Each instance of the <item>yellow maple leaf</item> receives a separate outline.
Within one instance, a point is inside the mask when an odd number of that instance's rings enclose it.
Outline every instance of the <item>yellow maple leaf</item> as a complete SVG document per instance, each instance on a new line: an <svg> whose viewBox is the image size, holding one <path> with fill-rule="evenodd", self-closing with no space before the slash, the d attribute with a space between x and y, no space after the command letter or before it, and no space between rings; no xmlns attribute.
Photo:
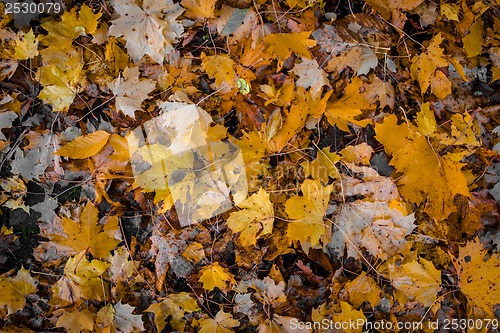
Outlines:
<svg viewBox="0 0 500 333"><path fill-rule="evenodd" d="M407 124L397 125L397 119L395 114L385 118L384 123L375 125L376 139L384 145L386 152L392 156L390 164L396 167L396 169L404 174L397 182L398 188L402 196L414 203L419 204L426 202L424 209L434 220L443 220L451 213L457 211L454 201L455 194L460 194L468 197L470 193L467 187L467 181L461 169L464 164L438 155L426 138L419 133L414 127Z"/></svg>
<svg viewBox="0 0 500 333"><path fill-rule="evenodd" d="M205 71L210 77L215 79L215 84L217 88L221 88L224 84L231 88L236 86L235 77L236 79L236 73L234 69L235 63L228 55L224 54L223 55L205 56L205 54L202 54L202 66Z"/></svg>
<svg viewBox="0 0 500 333"><path fill-rule="evenodd" d="M81 88L78 87L81 72L84 66L72 57L66 64L60 64L56 63L48 62L49 64L41 67L40 74L40 84L44 87L39 96L44 102L52 105L54 111L66 111L72 103L77 93ZM42 58L46 61L50 60L45 56L46 53L42 51ZM71 68L66 68L67 64L73 64ZM60 57L63 59L70 59L67 57ZM56 51L54 54L58 54Z"/></svg>
<svg viewBox="0 0 500 333"><path fill-rule="evenodd" d="M327 226L323 221L328 205L330 194L333 189L333 185L323 186L319 180L314 180L306 179L301 186L302 196L294 196L287 200L285 204L285 212L292 221L288 223L287 230L287 236L289 240L302 242L310 241L311 247L317 246L325 235Z"/></svg>
<svg viewBox="0 0 500 333"><path fill-rule="evenodd" d="M98 153L105 145L108 141L110 134L104 131L97 131L85 136L80 136L65 145L55 152L56 155L67 157L75 159L82 159L90 157Z"/></svg>
<svg viewBox="0 0 500 333"><path fill-rule="evenodd" d="M259 161L266 156L266 150L267 146L266 135L260 131L253 130L255 131L243 132L243 136L238 140L234 138L230 141L240 148L243 158L245 166L245 170L249 185L249 190L252 186L252 182L258 183L258 175L264 173L265 173L265 165Z"/></svg>
<svg viewBox="0 0 500 333"><path fill-rule="evenodd" d="M107 289L107 283L103 281L101 277L110 265L109 263L95 259L91 261L87 260L85 252L81 252L76 255L68 259L64 269L64 275L55 283L51 289L53 296L51 302L60 306L66 306L81 302L83 300L94 300L101 301L109 297L109 292Z"/></svg>
<svg viewBox="0 0 500 333"><path fill-rule="evenodd" d="M462 40L464 48L466 51L469 58L473 57L482 53L483 37L483 20L479 16L470 28L469 34L466 35Z"/></svg>
<svg viewBox="0 0 500 333"><path fill-rule="evenodd" d="M266 51L271 53L279 57L283 60L286 60L293 52L297 55L311 60L311 55L308 49L316 45L316 41L309 39L311 31L305 31L298 33L290 33L270 34L265 37L264 42L268 47Z"/></svg>
<svg viewBox="0 0 500 333"><path fill-rule="evenodd" d="M370 276L365 273L367 272L363 272L355 279L345 284L344 289L347 294L347 298L354 308L357 308L362 305L362 303L366 301L370 303L371 307L373 308L380 302L381 296L382 291L374 279Z"/></svg>
<svg viewBox="0 0 500 333"><path fill-rule="evenodd" d="M106 45L105 52L104 51L106 61L110 63L115 70L115 75L119 74L120 70L124 70L128 65L129 61L129 57L119 45L116 40L116 37L110 36Z"/></svg>
<svg viewBox="0 0 500 333"><path fill-rule="evenodd" d="M99 21L98 21L102 14L101 12L94 14L91 8L86 3L79 8L74 8L70 11L72 12L64 11L60 17L61 21L57 21L54 16L40 25L49 32L49 33L43 37L44 44L48 45L52 48L63 48L66 46L71 45L72 40L75 39L81 35L92 34L96 32Z"/></svg>
<svg viewBox="0 0 500 333"><path fill-rule="evenodd" d="M222 310L220 310L212 320L212 318L202 319L199 323L200 328L198 333L230 333L235 332L230 328L238 327L240 324L238 320L234 319L231 313L227 313Z"/></svg>
<svg viewBox="0 0 500 333"><path fill-rule="evenodd" d="M233 274L230 273L229 270L223 267L217 262L213 263L213 264L203 267L200 272L200 276L199 281L203 283L203 288L210 291L217 287L222 290L226 290L228 285L230 286L236 283Z"/></svg>
<svg viewBox="0 0 500 333"><path fill-rule="evenodd" d="M413 80L418 80L420 86L421 94L424 95L431 83L431 79L435 74L437 68L442 67L448 67L448 61L444 58L443 49L439 46L443 40L443 38L440 33L433 37L429 45L426 49L425 52L412 58L412 63L410 67L410 72Z"/></svg>
<svg viewBox="0 0 500 333"><path fill-rule="evenodd" d="M56 327L62 327L66 329L70 333L79 333L85 330L92 331L94 324L94 314L88 310L76 310L71 312L64 309L62 309L63 314L57 319Z"/></svg>
<svg viewBox="0 0 500 333"><path fill-rule="evenodd" d="M371 123L371 119L357 119L365 110L376 109L375 102L379 101L381 109L387 105L392 106L394 102L393 91L389 84L376 77L370 82L364 82L358 77L354 77L345 89L344 94L340 99L328 103L325 114L329 123L336 126L343 131L349 132L348 122L359 126L364 127Z"/></svg>
<svg viewBox="0 0 500 333"><path fill-rule="evenodd" d="M402 306L406 303L405 296L411 301L416 301L421 303L427 307L432 305L437 300L437 294L441 289L441 272L434 267L433 263L422 258L418 261L414 260L399 266L391 263L388 264L389 275L392 284L400 294L398 300Z"/></svg>
<svg viewBox="0 0 500 333"><path fill-rule="evenodd" d="M214 12L215 8L216 0L181 0L181 4L186 10L185 15L193 19L200 20L208 19L214 17Z"/></svg>
<svg viewBox="0 0 500 333"><path fill-rule="evenodd" d="M484 311L490 318L494 318L493 306L498 303L498 295L500 295L500 287L498 283L500 280L500 256L495 252L489 259L484 260L488 251L481 244L480 240L477 237L474 241L470 241L464 246L459 248L459 254L458 258L451 257L457 272L459 281L458 285L460 289L474 306L478 307Z"/></svg>
<svg viewBox="0 0 500 333"><path fill-rule="evenodd" d="M255 245L258 238L268 235L272 232L274 217L274 211L272 203L269 199L269 195L264 189L260 188L258 193L256 193L246 199L237 205L237 206L243 210L237 212L233 212L227 220L228 227L235 233L240 232L238 239L242 246L246 246Z"/></svg>
<svg viewBox="0 0 500 333"><path fill-rule="evenodd" d="M24 34L24 40L15 40L16 44L14 48L15 52L13 57L18 60L25 60L33 58L39 54L38 49L38 40L35 36L31 28L28 33Z"/></svg>
<svg viewBox="0 0 500 333"><path fill-rule="evenodd" d="M363 313L363 312L359 310L355 310L350 304L346 302L340 301L341 313L333 316L333 321L341 323L362 322L366 322L366 318ZM350 327L343 329L343 332L348 333L360 333L364 331L362 325L356 325L355 329Z"/></svg>
<svg viewBox="0 0 500 333"><path fill-rule="evenodd" d="M155 315L155 322L158 332L162 332L167 323L167 319L170 317L172 318L168 321L174 330L184 331L185 323L184 317L186 313L190 313L201 310L200 309L195 299L185 292L174 294L169 294L161 303L151 304L144 312L153 312Z"/></svg>
<svg viewBox="0 0 500 333"><path fill-rule="evenodd" d="M65 245L71 248L76 252L88 252L96 257L103 258L108 257L110 251L114 249L120 241L113 237L114 232L118 229L118 218L115 216L110 217L104 227L98 223L98 210L89 201L78 218L81 220L77 222L62 216L64 231L68 237L64 238L57 236L53 237L52 240L60 244Z"/></svg>
<svg viewBox="0 0 500 333"><path fill-rule="evenodd" d="M94 34L97 30L99 22L99 18L102 16L102 12L98 12L94 14L91 8L87 4L83 4L79 10L76 30L78 30L78 27L82 27L86 34ZM71 12L72 15L74 15L75 8Z"/></svg>
<svg viewBox="0 0 500 333"><path fill-rule="evenodd" d="M310 91L305 91L303 87L299 87L296 92L294 103L290 106L289 110L285 112L285 121L276 121L276 130L274 135L267 137L269 147L271 152L281 152L300 131L305 126L308 115L319 119L327 107L327 101L332 92L328 92L321 98L314 97ZM274 125L271 121L269 125L273 126Z"/></svg>
<svg viewBox="0 0 500 333"><path fill-rule="evenodd" d="M30 276L30 271L21 266L15 277L5 278L7 277L0 277L0 308L7 306L7 314L9 315L23 309L26 304L26 296L37 293L37 287L38 281Z"/></svg>

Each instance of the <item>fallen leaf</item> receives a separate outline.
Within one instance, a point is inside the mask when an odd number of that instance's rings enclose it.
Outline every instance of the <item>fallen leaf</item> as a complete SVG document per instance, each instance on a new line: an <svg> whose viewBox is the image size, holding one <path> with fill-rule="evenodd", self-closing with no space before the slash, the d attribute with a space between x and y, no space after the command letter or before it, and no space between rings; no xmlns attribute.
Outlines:
<svg viewBox="0 0 500 333"><path fill-rule="evenodd" d="M264 189L260 188L259 192L249 197L239 204L238 207L243 210L237 212L233 212L227 220L228 227L235 233L240 233L238 239L242 246L256 245L257 239L271 234L274 221L274 211L272 203L269 199L269 195Z"/></svg>
<svg viewBox="0 0 500 333"><path fill-rule="evenodd" d="M88 310L76 310L71 312L63 309L63 314L57 319L56 327L61 327L66 329L70 333L79 333L86 330L91 331L93 330L93 322L94 314Z"/></svg>
<svg viewBox="0 0 500 333"><path fill-rule="evenodd" d="M214 12L215 8L216 0L182 0L181 3L182 7L186 8L186 11L185 15L193 19L200 20L208 19L214 17Z"/></svg>
<svg viewBox="0 0 500 333"><path fill-rule="evenodd" d="M122 304L121 300L114 305L115 312L112 324L117 331L125 333L144 332L144 328L142 319L142 315L136 315L132 313L135 308L127 304Z"/></svg>
<svg viewBox="0 0 500 333"><path fill-rule="evenodd" d="M121 242L112 236L118 229L118 218L115 216L110 217L104 226L98 223L98 211L95 206L88 202L82 211L79 218L79 222L74 221L62 216L64 231L67 237L55 236L52 239L53 241L70 247L76 252L89 252L94 256L100 258L107 258L112 250Z"/></svg>
<svg viewBox="0 0 500 333"><path fill-rule="evenodd" d="M435 74L431 78L430 84L431 90L434 95L440 99L443 99L452 93L452 85L450 81L442 71L436 71Z"/></svg>
<svg viewBox="0 0 500 333"><path fill-rule="evenodd" d="M413 79L418 81L420 86L421 94L424 95L431 83L431 79L435 74L437 68L442 67L448 67L448 61L444 58L443 49L439 46L443 42L443 38L439 32L438 34L433 37L429 45L423 53L412 58L412 62L410 68L410 72Z"/></svg>
<svg viewBox="0 0 500 333"><path fill-rule="evenodd" d="M221 266L218 262L214 262L213 264L203 267L200 272L200 276L199 281L203 283L203 288L207 290L212 290L216 287L222 290L226 290L228 286L230 286L236 283L233 274L230 273L229 270Z"/></svg>
<svg viewBox="0 0 500 333"><path fill-rule="evenodd" d="M462 40L464 48L469 58L473 57L482 53L483 37L483 20L479 16L470 28L469 34L466 35Z"/></svg>
<svg viewBox="0 0 500 333"><path fill-rule="evenodd" d="M271 34L266 36L264 40L265 43L268 47L267 52L271 53L279 57L283 60L285 60L293 53L311 60L311 55L308 49L316 45L316 41L309 39L311 32L305 31L298 33L289 33Z"/></svg>
<svg viewBox="0 0 500 333"><path fill-rule="evenodd" d="M415 219L412 213L406 216L398 210L390 207L387 202L373 202L357 200L351 203L341 204L338 209L334 218L335 224L337 230L333 233L330 245L339 254L342 256L346 247L347 251L347 257L359 258L360 255L359 248L364 247L371 255L384 260L399 253L406 254L410 251L411 243L405 239L416 226L414 224Z"/></svg>
<svg viewBox="0 0 500 333"><path fill-rule="evenodd" d="M388 265L390 280L395 289L404 295L411 301L416 301L422 303L423 306L428 307L432 305L437 300L437 294L441 289L441 272L434 267L433 263L422 258L417 261L415 260L398 266L391 264ZM400 299L399 300L402 306L404 306L404 302Z"/></svg>
<svg viewBox="0 0 500 333"><path fill-rule="evenodd" d="M215 84L217 88L222 88L224 85L231 88L236 86L235 77L236 79L236 74L234 69L235 63L228 55L223 55L205 56L203 53L202 58L202 67L210 77L215 78Z"/></svg>
<svg viewBox="0 0 500 333"><path fill-rule="evenodd" d="M109 293L107 290L107 283L102 280L102 276L109 266L109 263L95 259L90 261L85 258L85 252L82 252L70 258L69 258L65 266L63 275L51 288L53 295L52 301L59 306L65 306L78 304L85 300L94 300L101 301L106 298L109 298Z"/></svg>
<svg viewBox="0 0 500 333"><path fill-rule="evenodd" d="M345 132L349 132L348 124L351 123L363 127L367 126L372 121L369 119L356 119L362 114L364 110L372 110L376 108L375 102L379 101L381 109L388 104L390 106L394 104L394 99L392 89L388 84L375 77L371 83L364 82L359 78L355 76L347 86L342 97L339 99L328 103L325 113L329 123L336 126Z"/></svg>
<svg viewBox="0 0 500 333"><path fill-rule="evenodd" d="M216 315L214 319L209 318L207 319L202 319L199 323L200 329L197 331L200 333L230 333L235 332L231 329L240 325L239 320L233 319L232 313L227 313L222 310L220 310Z"/></svg>
<svg viewBox="0 0 500 333"><path fill-rule="evenodd" d="M18 60L25 60L30 59L35 57L39 54L38 49L38 40L35 36L31 28L30 31L24 34L23 40L16 40L16 45L14 48L14 53L13 57Z"/></svg>
<svg viewBox="0 0 500 333"><path fill-rule="evenodd" d="M182 24L176 21L177 17L185 10L178 4L170 0L165 0L159 1L145 0L140 7L134 0L118 1L112 0L111 3L116 11L120 16L119 18L111 21L112 25L109 29L109 35L117 37L123 37L126 41L126 46L128 54L136 61L142 59L145 55L149 55L155 62L162 63L166 55L172 52L173 48L172 44L180 37L184 30Z"/></svg>
<svg viewBox="0 0 500 333"><path fill-rule="evenodd" d="M148 79L140 80L139 77L139 67L133 67L131 68L126 68L123 72L123 78L119 77L112 82L108 84L108 86L115 96L115 103L117 111L121 111L126 115L132 118L136 118L134 112L137 111L142 110L141 105L148 97L149 93L154 90L155 86L154 81Z"/></svg>
<svg viewBox="0 0 500 333"><path fill-rule="evenodd" d="M385 119L383 123L375 125L376 139L383 144L386 152L392 156L390 164L396 167L396 169L404 174L397 182L398 188L403 197L417 204L426 203L424 209L435 221L445 219L451 213L457 210L454 201L455 194L459 194L469 197L469 192L466 179L461 170L463 164L438 155L425 137L420 135L416 130L406 124L397 125L397 118L392 115Z"/></svg>
<svg viewBox="0 0 500 333"><path fill-rule="evenodd" d="M108 261L112 264L109 268L109 272L111 280L116 283L123 282L132 277L135 271L134 262L129 259L129 252L125 246L120 246L114 250L114 255L109 254Z"/></svg>
<svg viewBox="0 0 500 333"><path fill-rule="evenodd" d="M55 152L56 155L67 157L75 159L82 159L90 157L96 154L104 147L108 140L110 134L104 131L97 131L88 135L78 137L74 140L68 143Z"/></svg>
<svg viewBox="0 0 500 333"><path fill-rule="evenodd" d="M318 98L322 90L323 86L331 87L326 72L320 67L315 59L310 60L308 59L303 59L302 63L295 65L296 66L290 71L300 77L296 82L296 86L302 87L306 89L311 87L311 93L313 98Z"/></svg>
<svg viewBox="0 0 500 333"><path fill-rule="evenodd" d="M38 289L37 287L38 281L30 276L30 271L22 267L18 271L15 277L8 278L0 277L0 308L7 307L7 316L25 308L26 303L26 296L36 293Z"/></svg>
<svg viewBox="0 0 500 333"><path fill-rule="evenodd" d="M156 303L149 306L144 312L153 312L155 315L155 322L158 332L162 331L166 325L169 318L172 318L168 321L173 329L183 331L185 326L185 320L183 319L186 313L190 313L201 310L197 304L196 300L187 293L185 292L181 292L168 295L161 303Z"/></svg>
<svg viewBox="0 0 500 333"><path fill-rule="evenodd" d="M490 258L486 259L487 251L481 244L480 240L477 237L474 241L470 241L464 246L459 248L459 258L451 257L458 274L458 285L460 289L471 303L471 306L481 308L490 318L494 318L494 312L493 308L498 302L498 297L500 290L498 283L500 280L500 258L498 253L493 253Z"/></svg>
<svg viewBox="0 0 500 333"><path fill-rule="evenodd" d="M362 311L356 310L347 302L340 301L341 313L333 316L333 321L341 323L350 323L365 322L366 318ZM348 328L342 330L346 333L360 333L364 331L362 325L358 325L357 324L355 328L351 328L351 325L349 325Z"/></svg>
<svg viewBox="0 0 500 333"><path fill-rule="evenodd" d="M352 304L354 308L359 308L364 301L368 302L373 309L379 303L381 299L381 295L382 291L374 279L370 276L365 273L367 272L363 272L356 277L357 278L345 284L344 289L347 294L348 299L350 304Z"/></svg>
<svg viewBox="0 0 500 333"><path fill-rule="evenodd" d="M288 199L285 204L285 211L287 215L291 220L287 226L287 238L292 241L309 242L311 247L321 244L319 240L324 240L327 226L324 219L328 205L330 194L333 189L333 185L324 186L318 181L306 179L301 186L302 196L294 196Z"/></svg>

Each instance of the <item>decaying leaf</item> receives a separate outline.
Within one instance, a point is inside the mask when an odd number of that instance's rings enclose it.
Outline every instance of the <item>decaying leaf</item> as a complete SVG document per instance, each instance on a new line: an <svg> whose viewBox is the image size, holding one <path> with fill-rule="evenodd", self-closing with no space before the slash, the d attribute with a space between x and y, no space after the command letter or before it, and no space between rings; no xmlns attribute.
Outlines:
<svg viewBox="0 0 500 333"><path fill-rule="evenodd" d="M316 60L312 60L304 59L301 63L295 66L292 72L299 76L299 78L296 82L296 85L305 88L311 88L311 93L314 98L318 98L323 86L331 86L327 76L326 72L320 68Z"/></svg>
<svg viewBox="0 0 500 333"><path fill-rule="evenodd" d="M384 260L399 253L405 254L409 253L411 244L405 239L412 231L416 227L413 223L415 220L413 214L406 216L396 208L391 208L387 202L379 202L359 201L340 205L334 220L338 229L333 233L331 241L329 245L338 253L342 255L346 247L348 257L359 258L360 255L359 248L363 247L372 255Z"/></svg>
<svg viewBox="0 0 500 333"><path fill-rule="evenodd" d="M486 313L488 317L493 318L494 316L493 308L499 301L497 296L500 292L498 282L500 279L500 258L497 252L490 256L492 257L487 258L487 252L482 245L478 238L469 242L464 246L459 248L459 254L458 258L452 257L453 263L457 270L459 288L467 297L471 303L470 306L479 308Z"/></svg>

